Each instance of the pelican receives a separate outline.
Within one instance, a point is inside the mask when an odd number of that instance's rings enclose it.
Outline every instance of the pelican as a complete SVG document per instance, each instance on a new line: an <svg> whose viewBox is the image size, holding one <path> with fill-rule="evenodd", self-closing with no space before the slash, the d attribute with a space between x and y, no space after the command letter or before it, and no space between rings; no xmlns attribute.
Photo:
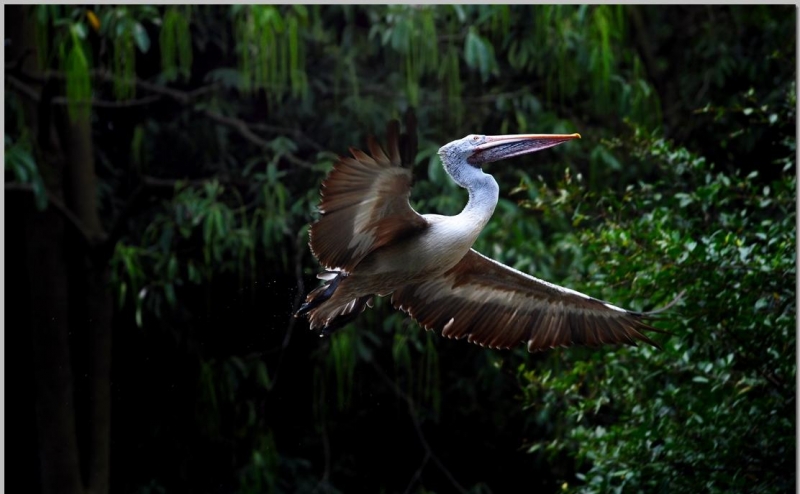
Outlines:
<svg viewBox="0 0 800 494"><path fill-rule="evenodd" d="M401 136L397 120L389 123L387 133L388 145L385 152L372 135L368 139L369 154L350 147L351 157L341 157L321 186L320 218L310 227L310 250L327 271L317 276L326 281L311 292L294 316L308 316L311 330L319 328L325 336L356 318L371 303L374 296L391 296L391 303L428 330L440 331L444 337L466 340L485 347L507 349L526 342L529 352L574 345L627 344L636 345L637 340L658 347L643 331L665 332L645 322L654 314L627 310L584 294L525 274L478 253L471 247L494 213L500 191L496 180L480 168L488 163L543 150L581 137L577 134L470 135L442 146L438 152L445 170L455 183L468 191L469 199L463 210L455 216L417 213L409 203L416 146L416 130L413 115L408 114L406 134Z"/></svg>

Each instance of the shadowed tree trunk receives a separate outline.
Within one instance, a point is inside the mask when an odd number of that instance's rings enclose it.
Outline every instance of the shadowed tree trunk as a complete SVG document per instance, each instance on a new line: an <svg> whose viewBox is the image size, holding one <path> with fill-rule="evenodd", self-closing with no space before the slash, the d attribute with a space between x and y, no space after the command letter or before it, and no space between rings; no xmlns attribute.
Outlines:
<svg viewBox="0 0 800 494"><path fill-rule="evenodd" d="M23 315L30 324L35 392L34 396L42 493L83 493L81 478L76 425L74 385L70 352L70 340L68 290L69 282L64 250L65 236L64 218L52 205L42 213L34 209L32 199L18 201L26 204L23 234L26 247L24 259L28 281L30 314ZM53 197L60 197L62 178L58 147L49 124L39 121L37 108L28 103L25 107L25 119L32 135L40 136L36 151L37 162L48 189ZM35 23L27 7L15 6L6 10L6 29L9 45L7 54L10 60L24 59L23 65L29 70L35 69Z"/></svg>
<svg viewBox="0 0 800 494"><path fill-rule="evenodd" d="M43 493L82 493L80 475L75 416L73 380L69 346L69 312L67 300L68 281L63 249L64 239L64 221L57 212L51 209L42 213L31 211L25 230L27 270L30 282L31 312L30 316L33 347L33 360L36 391L35 396L42 489Z"/></svg>
<svg viewBox="0 0 800 494"><path fill-rule="evenodd" d="M66 207L77 221L68 223L64 218L66 213L51 201L45 212L36 211L29 197L24 229L26 273L31 311L27 318L30 323L35 381L35 403L42 493L79 493L106 494L109 489L111 330L113 302L109 288L108 258L91 255L105 238L98 212L93 146L89 119L70 121L62 107L58 112L48 105L48 98L43 96L38 109L28 101L25 108L25 121L32 136L38 136L34 151L39 169L51 198L60 199L63 195ZM6 28L9 60L24 60L22 69L36 73L35 19L29 7L12 6L6 9ZM77 354L89 356L81 365L88 377L88 392L76 395L74 376L76 359L70 352L75 334L86 335L79 341L87 345ZM89 441L79 445L77 430L79 423L85 425ZM84 406L76 406L77 397L89 400ZM66 247L72 245L79 246L76 253ZM70 270L68 263L76 263Z"/></svg>
<svg viewBox="0 0 800 494"><path fill-rule="evenodd" d="M96 183L91 127L88 119L71 121L63 107L58 110L58 132L65 157L65 194L68 206L78 219L87 238L89 249L77 252L74 259L79 268L70 271L77 279L73 280L73 285L82 288L83 299L79 310L84 319L73 319L74 323L83 326L75 330L85 333L88 337L88 373L89 381L87 414L86 420L88 439L84 458L87 488L92 494L104 494L108 492L109 477L111 362L111 328L113 305L109 283L109 272L107 259L93 254L94 247L102 243L105 237L97 210Z"/></svg>

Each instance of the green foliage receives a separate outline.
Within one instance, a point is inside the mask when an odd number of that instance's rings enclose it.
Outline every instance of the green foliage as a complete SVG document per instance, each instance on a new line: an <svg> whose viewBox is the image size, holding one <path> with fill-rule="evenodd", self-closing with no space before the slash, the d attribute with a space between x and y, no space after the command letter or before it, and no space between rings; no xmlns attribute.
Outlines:
<svg viewBox="0 0 800 494"><path fill-rule="evenodd" d="M113 47L114 53L114 72L116 76L114 87L116 96L120 99L127 99L132 98L135 94L135 55L134 34L129 23L121 23L120 26L125 26L115 34Z"/></svg>
<svg viewBox="0 0 800 494"><path fill-rule="evenodd" d="M164 13L159 41L161 50L162 69L166 80L175 80L179 75L188 80L191 70L193 53L192 48L192 40L189 28L189 21L191 13L191 6L181 6L179 7L168 7Z"/></svg>
<svg viewBox="0 0 800 494"><path fill-rule="evenodd" d="M405 92L410 105L417 106L419 102L420 81L424 76L436 74L439 67L439 50L437 44L438 39L435 18L436 11L433 7L423 6L396 5L387 7L384 17L372 25L369 34L370 39L379 38L382 45L390 47L392 51L401 57L400 66L405 76Z"/></svg>
<svg viewBox="0 0 800 494"><path fill-rule="evenodd" d="M477 69L481 75L482 80L485 82L493 72L497 73L497 64L495 58L494 49L490 43L479 35L474 27L470 27L465 39L464 54L465 62L470 68Z"/></svg>
<svg viewBox="0 0 800 494"><path fill-rule="evenodd" d="M432 418L437 421L441 413L442 388L439 358L439 351L436 346L434 334L427 331L420 333L417 328L402 324L402 318L395 316L386 318L385 329L403 327L394 331L394 342L392 346L392 355L394 363L395 379L404 390L415 402L423 405L430 410Z"/></svg>
<svg viewBox="0 0 800 494"><path fill-rule="evenodd" d="M260 437L259 443L253 450L251 463L245 467L240 476L240 492L251 493L269 493L276 492L277 476L279 461L278 451L272 433Z"/></svg>
<svg viewBox="0 0 800 494"><path fill-rule="evenodd" d="M277 101L288 93L295 99L303 98L308 86L305 64L304 45L301 41L301 28L308 25L308 13L305 6L297 5L283 8L275 6L237 6L232 9L235 27L236 42L239 52L240 88L245 91L265 90L267 95Z"/></svg>
<svg viewBox="0 0 800 494"><path fill-rule="evenodd" d="M46 190L30 148L27 136L23 135L21 139L14 142L10 136L6 135L5 140L4 156L5 162L5 170L12 172L16 181L25 184L30 184L34 195L35 204L38 210L43 211L47 206L48 200Z"/></svg>
<svg viewBox="0 0 800 494"><path fill-rule="evenodd" d="M357 343L351 331L340 331L331 338L330 352L328 358L328 369L336 376L337 401L338 409L343 410L349 405L352 394L352 390L356 361L356 353Z"/></svg>
<svg viewBox="0 0 800 494"><path fill-rule="evenodd" d="M273 434L265 425L263 415L258 412L263 408L264 398L272 385L265 362L258 358L232 356L220 361L212 359L200 363L200 377L197 390L198 402L196 422L214 441L223 444L228 436L232 436L247 445L243 466L238 474L239 492L252 493L275 492L278 476L279 454ZM253 397L252 388L259 391Z"/></svg>
<svg viewBox="0 0 800 494"><path fill-rule="evenodd" d="M147 307L158 317L162 317L163 306L176 307L176 290L187 284L199 285L210 282L215 273L246 273L254 269L256 240L246 208L241 204L241 198L235 190L228 191L216 181L211 181L199 189L177 185L176 196L166 204L165 211L155 215L151 223L147 225L138 244L119 243L112 259L112 279L117 289L120 306L124 305L127 297L131 297L136 309L136 323L142 325L142 308ZM238 207L230 205L228 201L238 202ZM182 251L180 258L175 250Z"/></svg>
<svg viewBox="0 0 800 494"><path fill-rule="evenodd" d="M114 94L119 99L129 99L135 96L136 86L136 50L145 55L149 50L151 42L148 34L141 21L146 20L160 22L156 9L151 6L118 6L120 7L106 9L101 17L100 34L111 40L113 47Z"/></svg>
<svg viewBox="0 0 800 494"><path fill-rule="evenodd" d="M651 300L662 304L682 289L686 292L680 304L656 324L675 334L665 340L663 353L647 348L625 351L573 352L555 355L536 370L520 369L528 406L539 414L554 406L565 413L565 429L555 432L549 441L533 444L530 450L574 454L581 467L577 482L565 477L572 492L603 492L627 490L694 492L701 486L704 492L760 491L779 492L790 489L795 435L794 402L796 324L795 287L796 268L795 213L796 182L790 158L770 166L784 169L780 178L766 185L757 173L730 175L715 171L704 159L662 140L639 133L624 146L630 153L628 163L656 162L665 177L657 183L630 186L621 198L603 194L594 211L578 210L593 197L568 189L556 194L569 199L573 217L593 226L578 233L586 257L595 261L589 269L598 273L584 289L616 301L625 300L628 292L651 295ZM547 372L556 357L564 362L564 373L557 378ZM612 294L601 292L617 285Z"/></svg>
<svg viewBox="0 0 800 494"><path fill-rule="evenodd" d="M93 68L88 37L92 29L112 45L112 63L115 76L114 82L115 96L120 99L129 99L135 95L136 61L136 50L145 55L150 50L151 41L142 21L160 22L156 8L151 6L110 6L101 10L99 15L92 10L77 8L66 11L60 6L37 6L37 50L39 62L42 67L51 66L55 60L66 75L66 92L70 117L74 120L88 118L91 109L89 103L92 97L91 72ZM56 31L51 34L50 29Z"/></svg>
<svg viewBox="0 0 800 494"><path fill-rule="evenodd" d="M54 65L65 72L66 86L66 93L68 100L68 111L71 121L84 120L89 117L91 108L89 104L92 94L90 52L86 41L88 35L89 27L81 9L76 9L66 12L59 6L41 5L36 7L37 29L36 34L37 58L40 69L45 69Z"/></svg>
<svg viewBox="0 0 800 494"><path fill-rule="evenodd" d="M71 40L67 53L64 59L64 69L66 73L66 92L69 103L68 107L70 118L74 120L84 120L88 118L90 111L89 101L91 96L90 66L83 43L86 36L86 28L82 23L70 25Z"/></svg>

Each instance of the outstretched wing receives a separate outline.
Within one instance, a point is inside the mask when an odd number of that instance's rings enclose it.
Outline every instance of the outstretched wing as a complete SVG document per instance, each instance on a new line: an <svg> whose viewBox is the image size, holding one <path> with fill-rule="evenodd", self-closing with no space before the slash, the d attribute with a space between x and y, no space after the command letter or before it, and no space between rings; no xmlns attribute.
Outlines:
<svg viewBox="0 0 800 494"><path fill-rule="evenodd" d="M353 158L341 157L322 185L321 192L322 199L319 208L322 217L310 227L310 249L325 268L351 271L369 252L428 227L426 220L410 207L409 198L412 181L412 166L416 153L416 130L413 114L409 112L406 119L406 135L400 136L398 121L390 122L387 132L387 154L372 136L368 138L369 155L357 149L349 148Z"/></svg>
<svg viewBox="0 0 800 494"><path fill-rule="evenodd" d="M439 278L404 287L393 294L392 302L395 307L404 311L428 330L441 330L443 335L450 338L466 338L470 342L493 348L509 348L525 341L530 352L562 346L581 344L591 346L616 343L635 344L637 340L659 347L643 331L665 332L643 322L646 314L628 311L572 290L551 284L520 272L470 250L458 264Z"/></svg>

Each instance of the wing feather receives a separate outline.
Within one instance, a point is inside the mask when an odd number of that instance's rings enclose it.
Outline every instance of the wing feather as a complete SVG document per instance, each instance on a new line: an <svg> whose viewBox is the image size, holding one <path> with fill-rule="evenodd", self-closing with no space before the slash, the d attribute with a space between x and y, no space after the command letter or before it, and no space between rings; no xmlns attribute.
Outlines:
<svg viewBox="0 0 800 494"><path fill-rule="evenodd" d="M659 346L646 335L645 331L665 332L645 323L646 314L628 311L572 290L560 287L517 271L470 250L458 264L439 278L403 287L392 294L392 302L395 307L406 312L427 329L441 330L443 335L449 338L466 338L470 342L493 348L509 348L526 342L530 352L581 344L589 346L621 343L635 345L637 341Z"/></svg>
<svg viewBox="0 0 800 494"><path fill-rule="evenodd" d="M387 129L387 146L390 157L390 161L393 163L398 163L402 162L400 151L399 137L400 135L399 122L393 120L389 122Z"/></svg>
<svg viewBox="0 0 800 494"><path fill-rule="evenodd" d="M399 148L411 139L399 135L399 123L393 120L387 128L388 155L371 136L367 142L370 155L356 148L349 148L353 157L341 157L321 186L320 219L310 227L310 248L322 265L329 269L337 269L349 272L368 254L378 248L420 231L428 227L427 221L410 207L409 198L412 181L413 154L409 160L403 160L408 153ZM408 118L407 134L415 134L416 130L413 126L413 118Z"/></svg>
<svg viewBox="0 0 800 494"><path fill-rule="evenodd" d="M391 166L391 162L387 156L384 151L380 146L374 136L368 136L368 146L370 153L375 161L379 163L382 166L386 167Z"/></svg>

